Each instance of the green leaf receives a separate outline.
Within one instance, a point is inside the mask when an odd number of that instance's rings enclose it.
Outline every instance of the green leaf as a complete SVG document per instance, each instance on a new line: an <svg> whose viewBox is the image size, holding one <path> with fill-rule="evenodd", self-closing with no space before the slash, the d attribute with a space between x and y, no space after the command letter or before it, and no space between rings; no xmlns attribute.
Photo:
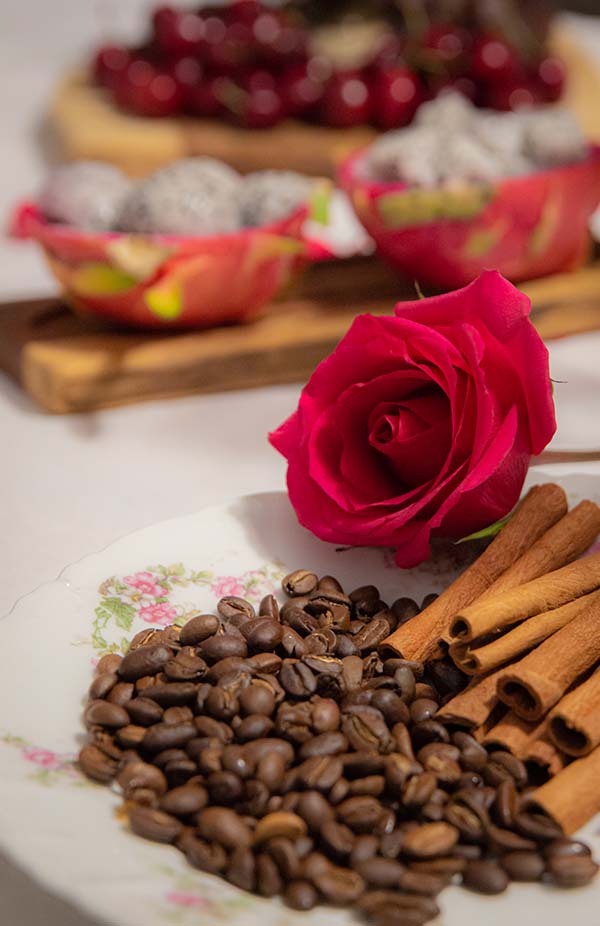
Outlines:
<svg viewBox="0 0 600 926"><path fill-rule="evenodd" d="M458 545L470 541L494 537L502 530L513 516L512 511L511 513L493 524L481 530L463 538L455 542Z"/></svg>
<svg viewBox="0 0 600 926"><path fill-rule="evenodd" d="M310 220L320 225L327 226L330 220L330 210L332 189L331 184L327 182L323 182L316 185L310 199L309 208L309 216Z"/></svg>
<svg viewBox="0 0 600 926"><path fill-rule="evenodd" d="M144 297L147 306L154 315L164 321L169 321L177 319L182 313L184 308L183 295L180 288L176 282L167 287L164 283L155 286L147 290Z"/></svg>
<svg viewBox="0 0 600 926"><path fill-rule="evenodd" d="M105 598L102 603L104 607L115 621L118 627L129 632L132 626L133 621L136 612L134 607L118 598Z"/></svg>
<svg viewBox="0 0 600 926"><path fill-rule="evenodd" d="M75 272L74 270L71 282L74 290L81 296L95 296L117 294L128 291L137 285L137 280L133 277L120 269L107 264L97 263L82 264Z"/></svg>

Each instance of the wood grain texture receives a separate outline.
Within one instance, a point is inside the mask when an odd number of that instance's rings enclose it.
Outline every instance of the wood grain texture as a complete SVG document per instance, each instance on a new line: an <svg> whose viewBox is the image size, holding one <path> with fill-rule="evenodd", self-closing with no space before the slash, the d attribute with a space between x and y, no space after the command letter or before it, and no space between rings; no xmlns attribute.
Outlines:
<svg viewBox="0 0 600 926"><path fill-rule="evenodd" d="M0 307L0 368L19 381L37 403L54 413L78 412L150 399L306 380L319 361L329 353L347 330L357 313L389 314L397 301L415 297L414 283L396 277L375 259L356 259L348 262L316 265L263 317L250 325L218 328L207 331L164 334L114 330L96 319L77 317L55 298L14 303ZM533 320L544 338L600 327L600 264L575 273L534 282L523 287L534 300Z"/></svg>

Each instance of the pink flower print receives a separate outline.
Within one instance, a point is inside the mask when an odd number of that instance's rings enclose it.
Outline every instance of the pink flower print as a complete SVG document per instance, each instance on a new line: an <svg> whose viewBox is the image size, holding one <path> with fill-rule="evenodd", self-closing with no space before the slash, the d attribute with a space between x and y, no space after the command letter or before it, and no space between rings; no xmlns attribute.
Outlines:
<svg viewBox="0 0 600 926"><path fill-rule="evenodd" d="M152 604L140 608L139 615L145 622L165 627L173 623L177 616L177 611L173 606L165 602Z"/></svg>
<svg viewBox="0 0 600 926"><path fill-rule="evenodd" d="M42 748L32 747L27 747L22 751L23 758L32 763L40 767L53 771L60 769L62 763L53 752Z"/></svg>
<svg viewBox="0 0 600 926"><path fill-rule="evenodd" d="M211 902L204 898L188 892L176 891L171 891L166 896L167 902L181 907L201 909L207 909L212 906Z"/></svg>
<svg viewBox="0 0 600 926"><path fill-rule="evenodd" d="M136 589L142 594L151 596L156 598L164 596L168 594L168 590L156 581L156 575L146 571L141 571L124 578L125 583Z"/></svg>
<svg viewBox="0 0 600 926"><path fill-rule="evenodd" d="M217 579L211 586L211 590L213 594L220 598L227 596L231 596L244 597L246 593L246 588L239 578L228 576Z"/></svg>

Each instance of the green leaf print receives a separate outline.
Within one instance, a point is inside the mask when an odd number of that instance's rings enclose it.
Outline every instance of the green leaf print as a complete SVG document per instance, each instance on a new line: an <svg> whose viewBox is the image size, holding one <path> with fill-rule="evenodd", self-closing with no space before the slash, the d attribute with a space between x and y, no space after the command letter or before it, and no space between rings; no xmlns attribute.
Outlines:
<svg viewBox="0 0 600 926"><path fill-rule="evenodd" d="M117 626L126 631L130 631L132 626L133 620L135 616L135 608L131 605L115 597L116 598L107 598L103 599L102 604L106 611L115 618Z"/></svg>

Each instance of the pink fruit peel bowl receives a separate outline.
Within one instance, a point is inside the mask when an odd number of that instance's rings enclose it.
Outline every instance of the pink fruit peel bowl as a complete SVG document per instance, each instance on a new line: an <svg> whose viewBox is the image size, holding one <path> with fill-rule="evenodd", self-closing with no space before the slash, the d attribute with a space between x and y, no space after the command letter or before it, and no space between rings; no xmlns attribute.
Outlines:
<svg viewBox="0 0 600 926"><path fill-rule="evenodd" d="M269 226L243 229L236 233L206 237L85 232L75 228L47 221L35 202L25 202L16 209L10 231L16 237L32 239L41 245L52 273L61 286L67 303L79 314L92 314L125 326L159 329L205 328L227 323L251 321L311 260L322 259L324 255L303 236L303 227L314 206L304 206L288 217Z"/></svg>
<svg viewBox="0 0 600 926"><path fill-rule="evenodd" d="M471 282L485 270L495 269L514 282L579 268L585 262L590 246L589 220L600 201L600 146L590 146L588 156L580 162L521 176L507 178L492 184L460 184L453 187L417 188L401 183L384 183L368 180L361 176L366 150L354 153L342 163L339 172L339 183L349 196L358 218L375 241L379 255L402 274L440 289L459 288Z"/></svg>

